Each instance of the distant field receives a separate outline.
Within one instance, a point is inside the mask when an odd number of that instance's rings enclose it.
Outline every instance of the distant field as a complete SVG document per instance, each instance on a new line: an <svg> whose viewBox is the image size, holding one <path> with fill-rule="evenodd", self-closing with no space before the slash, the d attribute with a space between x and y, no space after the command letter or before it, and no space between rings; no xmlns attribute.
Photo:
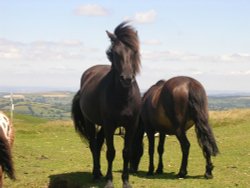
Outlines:
<svg viewBox="0 0 250 188"><path fill-rule="evenodd" d="M65 120L69 120L71 116L71 107L72 99L75 93L73 92L46 92L42 93L15 93L13 96L13 100L15 107L15 112L21 114L26 114L47 119L60 120L58 119ZM236 108L250 108L250 97L246 96L208 96L209 106L209 110L224 110ZM10 107L10 93L0 93L0 110L9 111Z"/></svg>
<svg viewBox="0 0 250 188"><path fill-rule="evenodd" d="M71 103L74 93L70 92L49 92L47 93L29 93L17 94L13 95L13 101L15 108L15 112L21 114L28 114L33 116L40 117L47 119L60 119L64 120L66 119L70 119ZM9 111L10 107L10 95L5 93L1 93L3 94L0 94L0 110L2 110Z"/></svg>
<svg viewBox="0 0 250 188"><path fill-rule="evenodd" d="M15 114L14 125L15 123L16 137L14 148L14 158L17 176L17 180L14 183L5 177L5 188L36 188L55 187L61 187L67 184L69 188L78 188L103 187L105 181L97 182L93 182L91 174L92 168L92 161L89 149L85 143L84 145L74 130L71 121L65 121L59 120L55 121L38 118L27 115L21 115ZM202 153L197 143L194 128L187 133L191 143L188 172L188 177L182 180L176 179L176 173L178 173L181 157L180 148L176 137L168 137L165 144L164 165L164 174L152 177L146 175L148 165L147 142L147 138L144 139L145 147L144 153L138 174L132 174L130 178L133 188L155 188L176 187L180 188L209 187L219 188L230 187L250 187L250 109L237 109L239 110L219 111L214 111L210 113L211 121L215 135L217 139L221 154L213 160L215 166L214 173L214 179L208 180L203 178L205 162L203 158ZM121 175L122 163L122 155L123 139L116 135L115 140L116 156L113 167L115 187L122 187ZM101 161L103 174L105 174L107 166L104 146ZM157 155L154 160L157 161ZM57 185L61 182L61 186Z"/></svg>

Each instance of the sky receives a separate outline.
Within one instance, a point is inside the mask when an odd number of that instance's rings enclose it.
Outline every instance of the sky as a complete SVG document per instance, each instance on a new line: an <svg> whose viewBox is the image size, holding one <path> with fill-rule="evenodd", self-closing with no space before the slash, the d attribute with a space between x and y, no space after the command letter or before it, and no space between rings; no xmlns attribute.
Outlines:
<svg viewBox="0 0 250 188"><path fill-rule="evenodd" d="M160 79L168 79L175 76L190 76L201 82L207 91L228 91L250 92L250 1L246 0L177 0L173 1L167 0L130 0L122 1L48 0L0 0L0 88L20 88L24 90L28 88L47 88L61 90L70 90L75 91L79 89L81 75L88 68L97 64L110 64L106 56L106 51L110 43L105 31L113 32L116 26L129 19L131 25L137 30L140 40L140 49L142 66L140 73L137 77L140 89L145 90Z"/></svg>

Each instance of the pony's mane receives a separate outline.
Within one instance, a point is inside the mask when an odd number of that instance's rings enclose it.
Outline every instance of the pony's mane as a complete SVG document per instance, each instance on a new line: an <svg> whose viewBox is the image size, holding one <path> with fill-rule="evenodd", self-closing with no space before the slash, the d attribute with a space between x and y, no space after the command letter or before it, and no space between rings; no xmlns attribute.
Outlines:
<svg viewBox="0 0 250 188"><path fill-rule="evenodd" d="M128 25L127 26L128 22L122 22L121 24L116 27L114 33L119 40L131 49L136 52L139 52L139 41L138 37L137 32L132 26Z"/></svg>
<svg viewBox="0 0 250 188"><path fill-rule="evenodd" d="M135 55L133 58L133 65L135 70L134 71L139 73L141 61L140 60L140 50L139 39L137 33L137 32L130 24L129 26L127 21L123 22L116 27L114 31L114 34L119 41L129 48L134 51ZM107 50L108 59L111 60L110 55L111 54L109 54L112 48L112 44L108 51Z"/></svg>

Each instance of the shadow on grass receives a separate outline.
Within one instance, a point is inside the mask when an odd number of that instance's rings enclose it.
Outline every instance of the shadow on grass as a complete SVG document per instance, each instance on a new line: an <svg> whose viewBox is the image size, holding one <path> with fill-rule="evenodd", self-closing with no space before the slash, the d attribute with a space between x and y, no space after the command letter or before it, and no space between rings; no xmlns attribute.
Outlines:
<svg viewBox="0 0 250 188"><path fill-rule="evenodd" d="M67 173L51 175L49 177L50 180L48 188L96 188L100 188L105 186L105 181L103 177L101 180L95 181L93 179L92 173L88 172L70 172L68 173ZM147 175L147 171L140 171L137 173L133 173L129 175L137 177L139 178L150 179L154 180L155 179L177 180L178 179L176 173L173 172L160 174L156 174L152 176ZM203 175L199 175L195 176L186 176L185 180L186 179L205 179ZM116 172L120 172L122 171L118 171Z"/></svg>
<svg viewBox="0 0 250 188"><path fill-rule="evenodd" d="M133 173L130 175L135 176L140 178L151 179L161 179L176 180L178 179L177 174L174 172L167 173L165 172L161 174L147 175L147 172L145 171L138 171L138 173ZM203 175L199 175L193 176L188 175L183 179L205 179Z"/></svg>
<svg viewBox="0 0 250 188"><path fill-rule="evenodd" d="M67 173L51 175L49 177L50 180L48 188L88 188L92 187L95 188L104 187L105 183L104 178L95 182L93 179L92 173L88 172L70 172L68 173Z"/></svg>

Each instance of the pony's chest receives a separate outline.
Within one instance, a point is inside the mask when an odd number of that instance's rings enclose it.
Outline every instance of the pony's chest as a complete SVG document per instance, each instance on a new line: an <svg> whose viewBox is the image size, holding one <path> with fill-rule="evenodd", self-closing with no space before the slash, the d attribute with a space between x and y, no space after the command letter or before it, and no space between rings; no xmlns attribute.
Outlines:
<svg viewBox="0 0 250 188"><path fill-rule="evenodd" d="M10 122L8 118L8 117L1 113L0 114L0 127L3 131L6 138L9 139L10 135Z"/></svg>
<svg viewBox="0 0 250 188"><path fill-rule="evenodd" d="M139 105L137 108L132 105L126 104L128 105L122 106L114 106L113 110L111 111L113 112L109 111L109 116L112 116L113 118L119 120L117 121L121 120L124 121L122 120L127 120L133 118L135 118L133 117L139 115Z"/></svg>

